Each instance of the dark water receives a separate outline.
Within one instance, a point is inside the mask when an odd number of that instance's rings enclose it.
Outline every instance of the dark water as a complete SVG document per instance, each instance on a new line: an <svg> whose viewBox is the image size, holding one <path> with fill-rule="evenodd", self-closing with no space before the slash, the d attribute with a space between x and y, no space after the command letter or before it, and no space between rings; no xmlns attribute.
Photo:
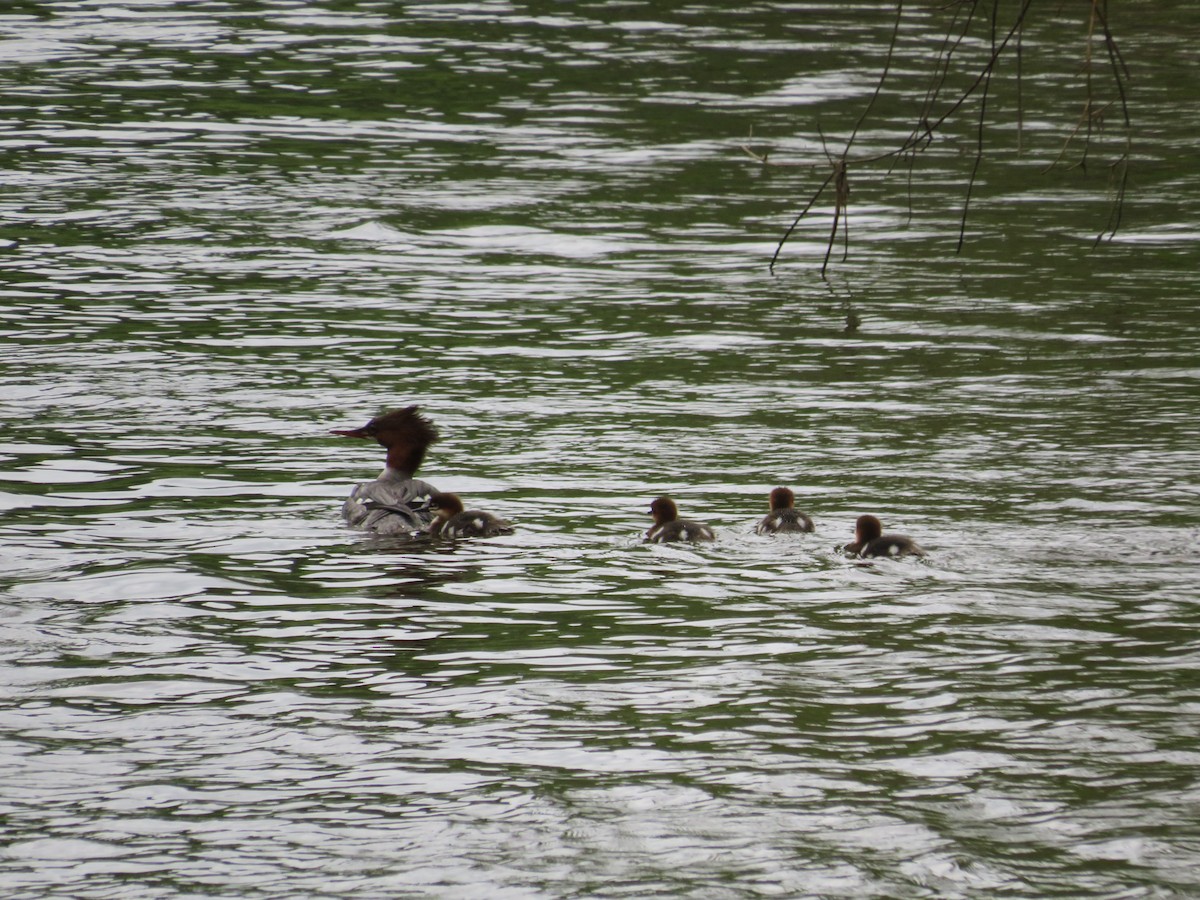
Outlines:
<svg viewBox="0 0 1200 900"><path fill-rule="evenodd" d="M852 170L851 255L820 278L829 206L767 267L777 239L828 169L755 164L743 142L781 163L822 161L816 128L844 139L873 89L895 13L889 6L473 3L11 4L0 16L0 256L3 699L0 709L0 892L7 897L1162 897L1200 894L1199 365L1194 9L1187 3L1114 4L1135 121L1129 194L1115 241L1091 247L1110 210L1105 162L1122 143L1114 111L1087 168L1041 173L1078 117L1083 21L1066 7L1033 22L1025 44L1024 157L1016 158L1012 80L991 93L996 151L981 168L964 253L953 252L974 134L968 121L916 167L910 221L906 173L877 165ZM330 436L386 407L418 401L444 431L421 474L518 523L513 537L428 550L347 531L337 511L350 486L379 472L380 449ZM917 537L932 553L927 561L856 563L835 552L863 511ZM648 501L663 492L720 532L714 546L642 545ZM810 537L768 540L752 532L775 485L790 484L818 527ZM906 24L896 71L918 82L943 20L920 8ZM887 96L858 140L865 154L904 139L901 101Z"/></svg>

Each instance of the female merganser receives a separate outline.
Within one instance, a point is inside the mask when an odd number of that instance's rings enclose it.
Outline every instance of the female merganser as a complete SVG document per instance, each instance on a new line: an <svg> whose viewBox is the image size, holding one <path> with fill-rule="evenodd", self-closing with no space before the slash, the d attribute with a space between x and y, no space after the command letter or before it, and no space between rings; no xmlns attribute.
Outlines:
<svg viewBox="0 0 1200 900"><path fill-rule="evenodd" d="M435 517L428 529L430 536L453 540L461 538L480 537L491 537L513 533L513 528L510 522L486 512L478 510L465 510L462 500L455 493L436 493L429 499L429 506L435 513Z"/></svg>
<svg viewBox="0 0 1200 900"><path fill-rule="evenodd" d="M419 406L413 406L387 411L375 417L362 427L348 430L332 430L332 434L348 437L375 440L387 450L386 468L376 480L357 485L343 505L342 515L350 526L382 534L410 534L427 526L434 517L428 506L429 498L437 492L435 486L414 477L428 446L438 439L438 430L431 421L419 414Z"/></svg>
<svg viewBox="0 0 1200 900"><path fill-rule="evenodd" d="M654 517L655 523L646 533L646 540L650 542L711 541L715 539L715 534L708 525L690 520L680 519L676 505L670 498L664 496L656 499L650 504L650 514Z"/></svg>
<svg viewBox="0 0 1200 900"><path fill-rule="evenodd" d="M926 556L926 552L910 538L904 535L882 534L882 522L874 515L862 515L856 521L854 542L848 544L843 548L845 552L867 558L883 556L888 557L896 557L908 555L919 556Z"/></svg>
<svg viewBox="0 0 1200 900"><path fill-rule="evenodd" d="M769 495L770 512L756 527L756 533L769 535L785 533L810 533L814 531L814 526L810 516L794 508L795 497L793 491L785 487L776 487Z"/></svg>

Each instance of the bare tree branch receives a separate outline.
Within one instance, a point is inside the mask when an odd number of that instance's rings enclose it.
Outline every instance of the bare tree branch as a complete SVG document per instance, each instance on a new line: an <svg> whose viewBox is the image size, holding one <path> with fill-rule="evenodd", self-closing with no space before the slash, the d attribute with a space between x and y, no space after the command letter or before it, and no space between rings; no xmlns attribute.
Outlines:
<svg viewBox="0 0 1200 900"><path fill-rule="evenodd" d="M1011 44L1016 60L1017 153L1021 153L1024 133L1023 46L1026 23L1034 0L1022 0L1006 30L1000 26L1001 0L992 0L987 16L986 55L969 83L942 105L954 62L973 53L975 22L983 18L981 0L951 0L942 7L950 14L943 41L932 61L932 71L911 132L892 150L852 159L851 152L892 73L905 13L904 0L897 0L886 56L876 86L838 154L832 153L818 125L818 131L829 171L782 236L769 263L773 270L787 242L832 184L835 188L832 221L820 274L825 278L840 223L843 229L844 259L848 258L850 173L883 161L890 161L889 174L901 160L906 163L909 217L913 208L912 190L916 157L930 148L970 101L978 97L978 113L974 126L975 139L959 224L958 251L964 247L967 221L988 144L990 100L997 65ZM1110 164L1111 204L1108 220L1095 241L1111 238L1119 226L1128 182L1131 147L1131 121L1126 84L1130 74L1110 29L1107 14L1107 0L1088 0L1087 26L1081 75L1085 92L1084 109L1049 169L1066 161L1071 146L1081 142L1080 155L1072 167L1085 168L1099 135L1105 129L1107 113L1119 106L1125 135L1124 151ZM1109 74L1117 95L1117 100L1100 100L1094 46L1102 40L1107 57ZM771 160L744 144L742 150L763 165L789 165Z"/></svg>

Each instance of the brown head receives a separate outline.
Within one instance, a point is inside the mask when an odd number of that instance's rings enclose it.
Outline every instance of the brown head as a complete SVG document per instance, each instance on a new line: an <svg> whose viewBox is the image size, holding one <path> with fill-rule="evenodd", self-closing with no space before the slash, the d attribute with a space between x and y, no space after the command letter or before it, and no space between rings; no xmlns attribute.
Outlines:
<svg viewBox="0 0 1200 900"><path fill-rule="evenodd" d="M362 428L346 430L334 430L330 433L348 437L374 440L387 449L387 466L413 475L422 463L427 447L439 438L437 427L427 418L419 414L419 406L413 405L405 408L387 411L373 418Z"/></svg>
<svg viewBox="0 0 1200 900"><path fill-rule="evenodd" d="M792 508L794 505L795 499L793 491L785 487L777 487L771 491L769 498L770 506L770 510L778 510Z"/></svg>
<svg viewBox="0 0 1200 900"><path fill-rule="evenodd" d="M855 542L859 544L864 544L877 538L882 535L882 523L878 518L872 515L862 515L856 520L855 529Z"/></svg>
<svg viewBox="0 0 1200 900"><path fill-rule="evenodd" d="M445 492L447 493L436 493L431 496L429 502L430 508L436 512L437 517L443 520L447 520L464 511L464 504L457 494Z"/></svg>
<svg viewBox="0 0 1200 900"><path fill-rule="evenodd" d="M678 519L678 511L675 502L667 497L663 496L656 499L651 503L649 512L654 518L656 525L662 525Z"/></svg>

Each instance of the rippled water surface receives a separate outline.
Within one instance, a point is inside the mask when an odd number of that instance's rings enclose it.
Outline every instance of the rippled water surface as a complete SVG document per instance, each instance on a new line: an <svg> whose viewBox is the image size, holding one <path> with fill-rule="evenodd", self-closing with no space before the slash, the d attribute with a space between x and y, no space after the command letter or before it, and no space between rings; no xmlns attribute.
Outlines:
<svg viewBox="0 0 1200 900"><path fill-rule="evenodd" d="M817 127L839 148L874 90L896 13L891 5L590 3L18 3L0 12L0 342L0 639L0 893L7 897L1159 897L1200 895L1200 388L1194 85L1196 12L1189 3L1114 4L1134 124L1129 192L1115 240L1092 247L1110 214L1109 163L1124 141L1114 106L1085 166L1044 171L1079 118L1083 20L1066 6L1032 22L1025 40L1021 157L1011 67L989 95L991 152L981 166L963 252L954 253L978 107L908 172L873 163L851 167L850 254L819 275L830 223L828 196L767 269L779 237L828 172ZM350 487L379 473L381 448L331 436L387 407L417 402L442 430L421 475L517 523L514 536L431 548L347 531L338 510ZM837 553L864 511L921 540L929 559L861 563ZM644 545L648 501L664 492L719 532L712 546ZM921 85L948 14L921 7L906 18L894 61L899 84ZM812 536L772 539L753 534L771 487L789 484L818 526ZM864 156L898 145L911 128L901 94L883 96L856 140ZM1096 69L1097 100L1114 99L1105 68Z"/></svg>

